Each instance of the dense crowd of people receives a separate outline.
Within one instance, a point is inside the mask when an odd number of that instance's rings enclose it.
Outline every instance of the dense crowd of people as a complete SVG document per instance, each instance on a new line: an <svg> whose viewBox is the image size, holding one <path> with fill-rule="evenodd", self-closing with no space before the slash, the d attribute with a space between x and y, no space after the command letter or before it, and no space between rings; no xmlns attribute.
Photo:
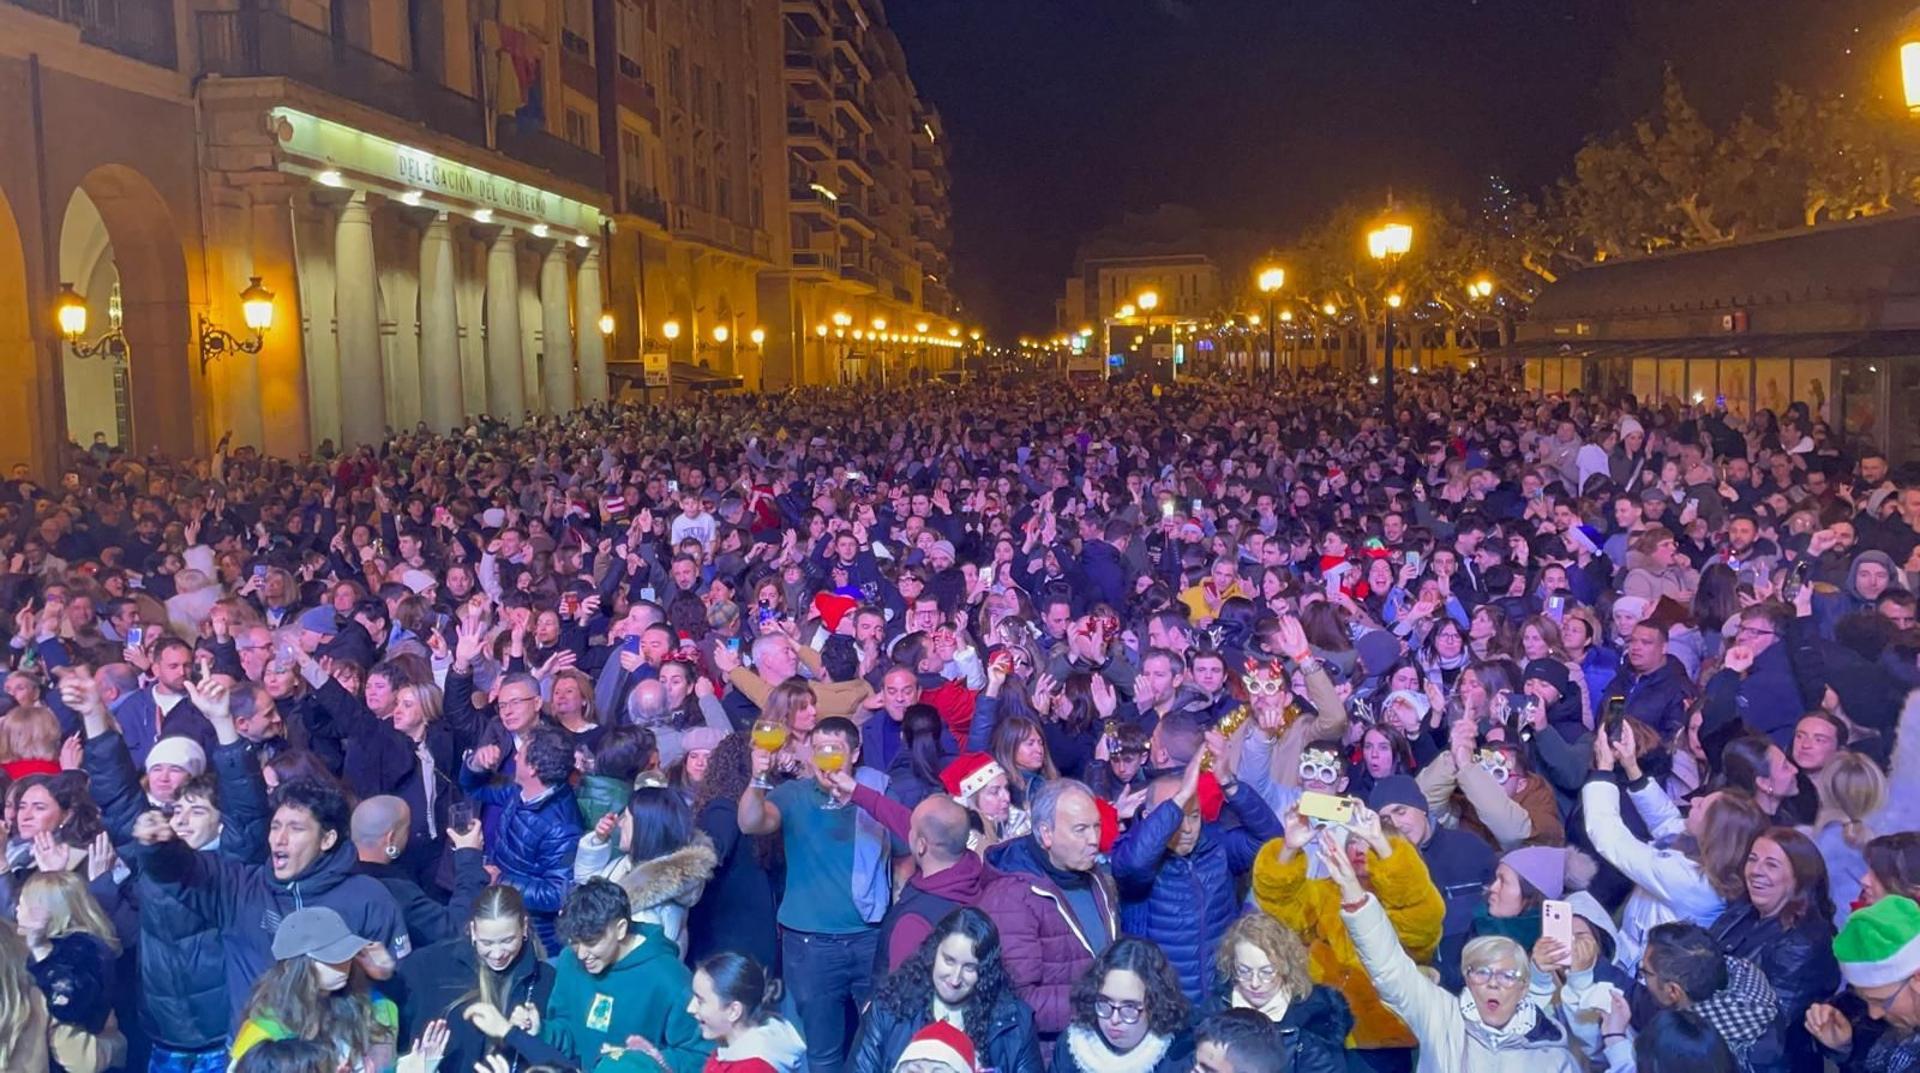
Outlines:
<svg viewBox="0 0 1920 1073"><path fill-rule="evenodd" d="M1920 1068L1920 649L1920 473L1842 435L1800 402L1778 415L1527 392L1498 371L1421 375L1388 421L1360 379L1082 384L1039 378L685 399L668 408L612 407L284 460L237 448L190 460L77 449L55 488L16 470L0 490L0 597L9 627L0 750L7 838L0 907L0 1069L177 1073L524 1073L535 1070L671 1073L1333 1073L1337 1071L1896 1071Z"/></svg>

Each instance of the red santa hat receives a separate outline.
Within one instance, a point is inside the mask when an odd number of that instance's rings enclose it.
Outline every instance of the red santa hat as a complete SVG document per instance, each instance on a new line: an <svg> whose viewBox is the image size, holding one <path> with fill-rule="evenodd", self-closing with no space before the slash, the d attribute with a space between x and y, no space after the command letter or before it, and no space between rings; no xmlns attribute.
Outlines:
<svg viewBox="0 0 1920 1073"><path fill-rule="evenodd" d="M1100 823L1099 852L1110 853L1117 840L1119 832L1119 818L1115 806L1103 798L1095 798L1095 804Z"/></svg>
<svg viewBox="0 0 1920 1073"><path fill-rule="evenodd" d="M915 1060L938 1061L953 1069L967 1073L978 1073L974 1046L963 1030L947 1022L935 1020L916 1032L895 1063L895 1068Z"/></svg>
<svg viewBox="0 0 1920 1073"><path fill-rule="evenodd" d="M983 752L970 752L961 755L947 765L940 773L941 780L948 793L962 803L970 805L973 797L987 786L996 778L1004 774L1004 770L990 754Z"/></svg>

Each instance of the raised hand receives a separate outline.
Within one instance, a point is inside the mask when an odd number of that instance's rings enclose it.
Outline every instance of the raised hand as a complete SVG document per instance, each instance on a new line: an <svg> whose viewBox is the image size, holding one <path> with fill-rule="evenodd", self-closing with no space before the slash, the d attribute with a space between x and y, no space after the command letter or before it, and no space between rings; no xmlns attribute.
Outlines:
<svg viewBox="0 0 1920 1073"><path fill-rule="evenodd" d="M77 771L82 769L83 763L84 747L80 734L77 732L64 740L59 754L59 762L62 771Z"/></svg>
<svg viewBox="0 0 1920 1073"><path fill-rule="evenodd" d="M1808 1009L1805 1019L1805 1030L1824 1046L1832 1050L1844 1052L1851 1046L1853 1034L1851 1022L1832 1005L1825 1003L1814 1003Z"/></svg>
<svg viewBox="0 0 1920 1073"><path fill-rule="evenodd" d="M66 871L72 863L72 848L65 843L56 839L50 832L40 832L32 841L31 852L35 867L38 871L46 873L56 873Z"/></svg>

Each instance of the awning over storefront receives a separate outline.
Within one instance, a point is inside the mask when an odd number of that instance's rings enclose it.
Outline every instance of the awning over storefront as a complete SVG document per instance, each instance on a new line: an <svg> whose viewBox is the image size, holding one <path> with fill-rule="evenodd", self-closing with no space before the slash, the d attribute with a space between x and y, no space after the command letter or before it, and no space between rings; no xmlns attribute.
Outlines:
<svg viewBox="0 0 1920 1073"><path fill-rule="evenodd" d="M671 382L674 387L702 391L737 389L744 385L744 379L740 376L721 373L706 367L690 363L672 362L671 367Z"/></svg>

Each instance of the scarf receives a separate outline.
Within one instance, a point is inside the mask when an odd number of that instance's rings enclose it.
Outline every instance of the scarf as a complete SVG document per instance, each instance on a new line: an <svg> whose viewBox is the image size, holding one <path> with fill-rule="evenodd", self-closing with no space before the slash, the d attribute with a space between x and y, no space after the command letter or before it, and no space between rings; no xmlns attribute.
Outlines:
<svg viewBox="0 0 1920 1073"><path fill-rule="evenodd" d="M1123 1054L1114 1052L1096 1028L1089 1028L1073 1023L1067 1030L1064 1040L1079 1069L1099 1071L1103 1073L1152 1073L1171 1047L1172 1037L1150 1033L1130 1051Z"/></svg>
<svg viewBox="0 0 1920 1073"><path fill-rule="evenodd" d="M1265 1016L1273 1025L1280 1025L1290 1006L1290 997L1284 989L1278 990L1264 1005L1254 1006L1236 986L1231 993L1230 1006L1237 1009L1253 1009Z"/></svg>
<svg viewBox="0 0 1920 1073"><path fill-rule="evenodd" d="M1489 1049L1497 1049L1522 1042L1531 1034L1537 1022L1539 1011L1537 1006L1522 993L1513 1015L1505 1025L1497 1028L1485 1024L1470 989L1463 989L1458 996L1461 1015L1471 1029L1484 1039Z"/></svg>

